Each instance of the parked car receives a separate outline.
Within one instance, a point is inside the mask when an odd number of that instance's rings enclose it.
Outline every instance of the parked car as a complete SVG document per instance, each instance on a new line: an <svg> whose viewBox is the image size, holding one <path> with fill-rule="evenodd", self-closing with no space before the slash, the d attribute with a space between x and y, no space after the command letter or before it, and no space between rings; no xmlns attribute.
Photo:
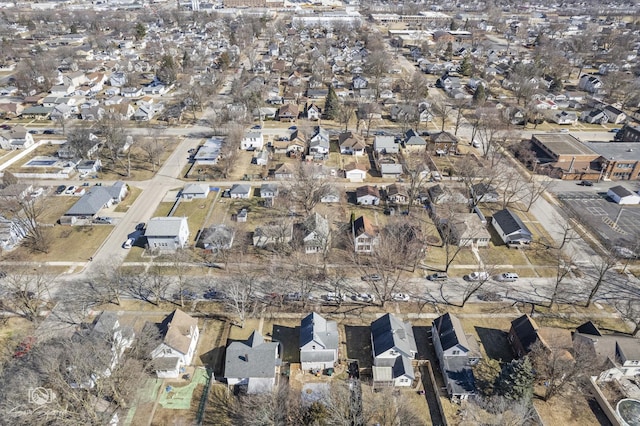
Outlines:
<svg viewBox="0 0 640 426"><path fill-rule="evenodd" d="M67 187L65 186L67 185L60 185L56 188L55 193L59 195L64 193Z"/></svg>
<svg viewBox="0 0 640 426"><path fill-rule="evenodd" d="M324 295L323 294L323 299L328 302L338 302L346 300L346 296L340 293L332 292L331 292Z"/></svg>
<svg viewBox="0 0 640 426"><path fill-rule="evenodd" d="M484 271L475 271L467 275L467 279L470 281L478 281L487 280L489 277L489 273Z"/></svg>
<svg viewBox="0 0 640 426"><path fill-rule="evenodd" d="M367 293L360 293L352 296L352 299L356 301L362 302L371 303L375 301L375 296L371 294Z"/></svg>
<svg viewBox="0 0 640 426"><path fill-rule="evenodd" d="M361 280L364 281L378 281L382 280L382 276L378 274L371 274L367 275L361 276Z"/></svg>
<svg viewBox="0 0 640 426"><path fill-rule="evenodd" d="M407 302L410 301L410 297L408 294L404 293L392 293L391 298L392 296L392 300L397 301L403 301Z"/></svg>
<svg viewBox="0 0 640 426"><path fill-rule="evenodd" d="M209 288L203 295L204 298L210 300L215 300L213 299L221 300L226 298L226 295L222 292L218 291L214 288Z"/></svg>
<svg viewBox="0 0 640 426"><path fill-rule="evenodd" d="M301 301L302 299L302 295L298 292L291 292L285 294L284 299L286 301Z"/></svg>
<svg viewBox="0 0 640 426"><path fill-rule="evenodd" d="M65 191L64 193L68 195L70 195L74 193L76 191L77 187L75 186L69 186Z"/></svg>
<svg viewBox="0 0 640 426"><path fill-rule="evenodd" d="M613 128L609 130L609 132L614 133L618 133L620 130L620 128Z"/></svg>
<svg viewBox="0 0 640 426"><path fill-rule="evenodd" d="M130 249L132 246L134 242L134 241L131 237L124 242L123 247L125 249Z"/></svg>
<svg viewBox="0 0 640 426"><path fill-rule="evenodd" d="M48 129L43 131L43 134L50 135L55 134L55 131L51 129Z"/></svg>
<svg viewBox="0 0 640 426"><path fill-rule="evenodd" d="M442 177L439 172L435 171L431 173L432 177L431 175L433 181L442 181Z"/></svg>
<svg viewBox="0 0 640 426"><path fill-rule="evenodd" d="M438 272L427 276L426 278L431 281L443 281L448 279L448 277L447 273L442 272Z"/></svg>
<svg viewBox="0 0 640 426"><path fill-rule="evenodd" d="M472 146L475 148L481 148L482 146L481 142L475 139L472 142Z"/></svg>
<svg viewBox="0 0 640 426"><path fill-rule="evenodd" d="M588 180L583 180L579 183L583 186L589 186L589 187L593 186L593 182Z"/></svg>
<svg viewBox="0 0 640 426"><path fill-rule="evenodd" d="M93 223L112 224L113 223L113 219L110 217L97 217L93 220Z"/></svg>
<svg viewBox="0 0 640 426"><path fill-rule="evenodd" d="M181 296L184 300L194 300L198 298L198 296L194 291L186 289L185 289L180 292L177 292L173 294L174 301L175 300L180 300Z"/></svg>
<svg viewBox="0 0 640 426"><path fill-rule="evenodd" d="M135 228L137 231L141 231L145 229L145 223L143 222L139 223L138 223Z"/></svg>
<svg viewBox="0 0 640 426"><path fill-rule="evenodd" d="M504 273L500 274L497 276L497 280L503 282L512 282L516 281L520 277L515 273L510 273L512 272L508 273Z"/></svg>

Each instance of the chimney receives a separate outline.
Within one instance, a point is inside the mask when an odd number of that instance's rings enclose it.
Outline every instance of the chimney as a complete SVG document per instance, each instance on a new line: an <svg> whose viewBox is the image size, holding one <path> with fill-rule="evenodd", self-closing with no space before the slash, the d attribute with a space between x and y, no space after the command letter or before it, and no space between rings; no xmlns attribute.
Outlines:
<svg viewBox="0 0 640 426"><path fill-rule="evenodd" d="M245 354L244 357L245 362L248 362L249 360L249 355L247 354Z"/></svg>

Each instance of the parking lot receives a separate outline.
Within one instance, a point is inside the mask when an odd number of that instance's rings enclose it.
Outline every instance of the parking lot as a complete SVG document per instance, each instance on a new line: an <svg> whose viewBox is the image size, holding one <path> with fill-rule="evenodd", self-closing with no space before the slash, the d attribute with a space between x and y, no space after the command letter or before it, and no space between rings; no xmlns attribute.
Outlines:
<svg viewBox="0 0 640 426"><path fill-rule="evenodd" d="M634 205L619 205L609 200L605 193L565 192L558 194L558 198L572 210L578 221L595 231L603 241L616 245L634 241L640 233L640 206Z"/></svg>

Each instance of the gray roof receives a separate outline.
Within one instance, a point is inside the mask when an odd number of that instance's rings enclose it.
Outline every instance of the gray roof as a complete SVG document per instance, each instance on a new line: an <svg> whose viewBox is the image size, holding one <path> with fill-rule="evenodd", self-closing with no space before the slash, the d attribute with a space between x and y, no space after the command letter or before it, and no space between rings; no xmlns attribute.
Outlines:
<svg viewBox="0 0 640 426"><path fill-rule="evenodd" d="M92 216L98 213L107 203L113 199L113 197L107 187L98 186L94 186L73 205L65 214L65 216Z"/></svg>
<svg viewBox="0 0 640 426"><path fill-rule="evenodd" d="M208 185L204 184L192 183L186 185L181 192L183 194L198 194L207 193L209 190Z"/></svg>
<svg viewBox="0 0 640 426"><path fill-rule="evenodd" d="M251 189L251 185L241 184L234 184L229 191L230 193L235 194L239 194L250 193Z"/></svg>
<svg viewBox="0 0 640 426"><path fill-rule="evenodd" d="M494 213L493 218L499 225L506 235L509 235L517 232L531 237L532 235L530 231L517 215L508 209L504 209Z"/></svg>
<svg viewBox="0 0 640 426"><path fill-rule="evenodd" d="M263 183L260 188L260 193L262 197L263 195L269 193L273 193L277 194L278 192L278 185L273 183Z"/></svg>
<svg viewBox="0 0 640 426"><path fill-rule="evenodd" d="M299 346L301 347L310 342L315 341L322 345L326 349L338 349L339 337L336 321L328 321L318 314L314 312L312 312L301 321Z"/></svg>
<svg viewBox="0 0 640 426"><path fill-rule="evenodd" d="M220 224L218 225L214 225L203 229L198 241L198 246L207 249L209 248L214 249L224 249L230 247L235 236L235 230L227 225Z"/></svg>
<svg viewBox="0 0 640 426"><path fill-rule="evenodd" d="M396 148L397 150L397 145L393 136L388 136L384 135L386 136L376 136L374 139L374 149L378 150L388 148Z"/></svg>
<svg viewBox="0 0 640 426"><path fill-rule="evenodd" d="M442 366L443 372L445 373L453 395L474 394L476 390L475 383L475 379L467 357L450 357L445 359Z"/></svg>
<svg viewBox="0 0 640 426"><path fill-rule="evenodd" d="M246 342L236 341L231 343L227 348L226 352L224 378L270 378L275 377L275 368L279 363L280 360L276 358L276 353L279 343L275 342L265 342L262 336L258 331L254 331Z"/></svg>
<svg viewBox="0 0 640 426"><path fill-rule="evenodd" d="M373 349L374 357L379 355L395 347L401 352L408 355L412 352L417 352L417 347L414 336L412 327L410 323L404 323L392 314L388 313L375 321L371 325L371 331L373 339Z"/></svg>
<svg viewBox="0 0 640 426"><path fill-rule="evenodd" d="M608 160L640 161L640 151L637 142L586 142L585 145L595 152Z"/></svg>
<svg viewBox="0 0 640 426"><path fill-rule="evenodd" d="M315 232L322 236L329 236L329 223L327 219L315 211L314 213L307 217L304 221L303 225L308 235L309 233Z"/></svg>
<svg viewBox="0 0 640 426"><path fill-rule="evenodd" d="M457 345L460 345L467 349L471 349L461 324L458 318L450 313L447 313L434 320L434 324L437 330L442 347L445 351Z"/></svg>
<svg viewBox="0 0 640 426"><path fill-rule="evenodd" d="M384 174L402 174L403 172L403 168L402 164L392 163L394 164L383 163L380 165L381 173Z"/></svg>
<svg viewBox="0 0 640 426"><path fill-rule="evenodd" d="M175 236L179 235L180 228L182 221L186 221L186 217L156 217L150 219L146 227L145 236L150 237L160 237Z"/></svg>
<svg viewBox="0 0 640 426"><path fill-rule="evenodd" d="M612 187L608 190L615 194L621 198L623 198L629 196L635 195L635 194L626 188L620 185Z"/></svg>

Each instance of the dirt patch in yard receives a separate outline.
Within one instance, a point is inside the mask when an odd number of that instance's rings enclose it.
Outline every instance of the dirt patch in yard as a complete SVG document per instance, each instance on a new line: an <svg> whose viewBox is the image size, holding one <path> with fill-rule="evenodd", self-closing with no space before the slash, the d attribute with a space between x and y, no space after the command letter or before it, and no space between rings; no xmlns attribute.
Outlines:
<svg viewBox="0 0 640 426"><path fill-rule="evenodd" d="M546 425L587 426L598 426L609 423L602 414L593 399L588 395L572 390L564 395L560 395L547 402L534 399L534 404L542 420Z"/></svg>

